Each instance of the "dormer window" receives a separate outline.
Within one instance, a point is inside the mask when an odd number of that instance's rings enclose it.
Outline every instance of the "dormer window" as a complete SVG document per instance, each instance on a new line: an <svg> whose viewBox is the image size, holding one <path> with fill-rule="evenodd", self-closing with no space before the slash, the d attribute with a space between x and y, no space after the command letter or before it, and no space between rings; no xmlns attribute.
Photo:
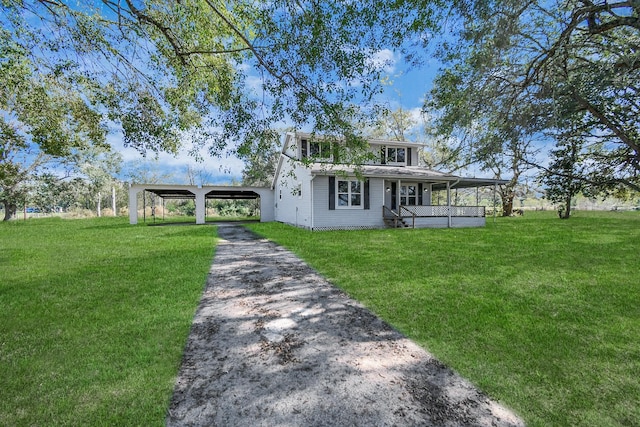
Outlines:
<svg viewBox="0 0 640 427"><path fill-rule="evenodd" d="M310 158L317 160L327 160L331 159L331 146L330 142L326 142L314 140L302 139L300 141L301 155L301 159Z"/></svg>
<svg viewBox="0 0 640 427"><path fill-rule="evenodd" d="M406 151L407 151L405 147L395 147L383 146L381 150L381 159L383 164L406 164Z"/></svg>

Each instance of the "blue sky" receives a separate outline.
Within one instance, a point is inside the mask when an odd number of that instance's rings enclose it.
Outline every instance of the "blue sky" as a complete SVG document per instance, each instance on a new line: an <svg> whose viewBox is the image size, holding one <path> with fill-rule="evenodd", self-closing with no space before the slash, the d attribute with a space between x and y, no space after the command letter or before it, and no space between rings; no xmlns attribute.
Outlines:
<svg viewBox="0 0 640 427"><path fill-rule="evenodd" d="M225 155L221 158L209 156L204 149L201 154L204 160L199 163L185 151L175 156L165 153L161 153L155 158L152 154L146 159L134 149L123 147L120 134L112 134L109 139L112 146L123 155L125 166L121 178L127 181L126 171L143 162L148 169L156 169L156 173L163 176L163 182L184 184L188 183L187 173L188 169L199 171L202 175L200 184L228 184L233 180L240 181L244 163L232 155ZM383 94L377 99L392 109L402 108L413 113L417 118L421 110L425 95L431 88L433 79L437 71L438 65L435 60L429 60L420 68L410 68L403 61L400 55L388 50L375 53L377 60L384 61L386 73L390 83ZM248 82L255 85L259 91L260 79L256 76L249 73Z"/></svg>

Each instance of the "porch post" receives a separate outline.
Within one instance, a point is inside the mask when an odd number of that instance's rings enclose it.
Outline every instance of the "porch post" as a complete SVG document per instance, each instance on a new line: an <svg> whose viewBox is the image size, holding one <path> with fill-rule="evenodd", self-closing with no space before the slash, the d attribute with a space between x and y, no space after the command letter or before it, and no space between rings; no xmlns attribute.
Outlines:
<svg viewBox="0 0 640 427"><path fill-rule="evenodd" d="M400 214L401 196L400 198L401 190L401 182L403 182L399 179L397 180L396 191L396 207L398 214Z"/></svg>
<svg viewBox="0 0 640 427"><path fill-rule="evenodd" d="M452 225L451 210L451 198L450 183L451 182L447 181L447 204L448 222L448 226L450 229Z"/></svg>

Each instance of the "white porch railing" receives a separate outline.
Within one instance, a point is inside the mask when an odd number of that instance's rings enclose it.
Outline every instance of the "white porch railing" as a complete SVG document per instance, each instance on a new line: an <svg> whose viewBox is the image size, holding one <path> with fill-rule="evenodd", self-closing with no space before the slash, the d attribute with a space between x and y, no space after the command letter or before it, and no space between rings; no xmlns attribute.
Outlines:
<svg viewBox="0 0 640 427"><path fill-rule="evenodd" d="M456 217L485 217L485 206L401 206L399 212L401 217L449 217L447 216Z"/></svg>

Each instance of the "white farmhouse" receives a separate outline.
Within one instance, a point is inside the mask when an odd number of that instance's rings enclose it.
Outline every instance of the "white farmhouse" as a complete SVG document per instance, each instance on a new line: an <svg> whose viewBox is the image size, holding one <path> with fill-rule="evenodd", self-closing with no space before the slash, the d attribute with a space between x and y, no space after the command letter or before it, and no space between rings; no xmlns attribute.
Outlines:
<svg viewBox="0 0 640 427"><path fill-rule="evenodd" d="M353 229L395 227L476 227L485 225L485 209L481 206L451 206L451 189L497 185L505 181L487 179L463 178L418 166L420 144L383 140L369 140L373 160L357 169L334 162L331 145L304 133L286 133L273 184L275 207L274 217L276 221L314 230ZM431 193L437 190L446 190L447 196L444 205L435 206L431 204Z"/></svg>

